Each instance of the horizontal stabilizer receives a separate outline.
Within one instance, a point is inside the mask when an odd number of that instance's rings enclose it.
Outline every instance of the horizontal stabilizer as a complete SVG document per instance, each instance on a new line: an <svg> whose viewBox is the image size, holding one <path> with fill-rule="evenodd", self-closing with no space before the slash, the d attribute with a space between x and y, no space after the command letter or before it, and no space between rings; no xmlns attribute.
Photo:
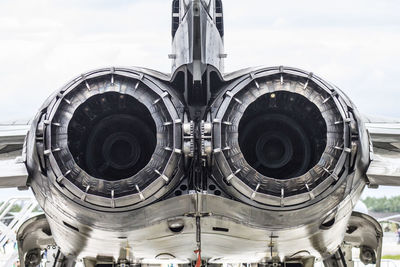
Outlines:
<svg viewBox="0 0 400 267"><path fill-rule="evenodd" d="M365 119L367 128L370 134L373 147L373 155L371 163L367 173L371 186L385 185L388 186L400 186L400 120L393 119L377 118L370 117Z"/></svg>
<svg viewBox="0 0 400 267"><path fill-rule="evenodd" d="M0 188L4 188L25 187L27 182L28 176L28 174L25 163L23 162L21 158L17 158L19 159L11 160L0 160Z"/></svg>
<svg viewBox="0 0 400 267"><path fill-rule="evenodd" d="M0 188L26 187L28 175L22 151L26 135L30 127L29 121L27 119L26 121L20 122L4 123L0 124Z"/></svg>

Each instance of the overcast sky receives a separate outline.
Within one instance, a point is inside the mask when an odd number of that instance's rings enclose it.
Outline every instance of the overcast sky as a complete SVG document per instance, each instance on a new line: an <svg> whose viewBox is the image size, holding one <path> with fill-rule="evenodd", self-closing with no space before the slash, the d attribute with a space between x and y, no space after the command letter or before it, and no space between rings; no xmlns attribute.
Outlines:
<svg viewBox="0 0 400 267"><path fill-rule="evenodd" d="M310 0L277 1L259 0L225 0L225 45L228 56L226 63L227 72L250 66L264 65L269 66L284 65L297 67L311 71L337 85L350 96L363 113L383 116L400 117L400 0L338 0L332 1ZM74 77L88 70L112 66L143 66L169 73L170 63L167 56L171 51L170 18L171 0L0 0L0 121L32 117L46 97Z"/></svg>

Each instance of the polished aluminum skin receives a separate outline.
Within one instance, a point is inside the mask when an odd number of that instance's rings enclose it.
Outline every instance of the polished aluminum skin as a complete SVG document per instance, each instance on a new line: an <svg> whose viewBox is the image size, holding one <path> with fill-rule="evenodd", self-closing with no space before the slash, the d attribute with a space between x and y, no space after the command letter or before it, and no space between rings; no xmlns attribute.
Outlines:
<svg viewBox="0 0 400 267"><path fill-rule="evenodd" d="M222 2L218 0L175 0L172 4L172 75L163 74L149 69L112 67L91 71L77 77L57 91L45 102L36 116L26 137L22 157L10 163L22 150L21 130L8 124L6 133L2 139L1 162L9 162L8 173L0 166L0 187L31 187L46 216L30 220L19 230L21 258L34 255L48 243L59 248L58 266L72 266L80 259L88 266L99 264L154 264L166 262L193 263L199 256L208 264L235 263L295 263L311 267L315 259L324 259L327 266L345 262L342 250L349 245L362 248L365 263L379 262L381 229L371 218L352 212L365 186L376 187L381 184L400 185L399 165L399 121L384 125L383 121L363 118L349 98L335 86L312 73L285 66L251 68L228 74L223 74L223 37L224 33ZM32 240L41 239L38 230L48 234L36 244Z"/></svg>

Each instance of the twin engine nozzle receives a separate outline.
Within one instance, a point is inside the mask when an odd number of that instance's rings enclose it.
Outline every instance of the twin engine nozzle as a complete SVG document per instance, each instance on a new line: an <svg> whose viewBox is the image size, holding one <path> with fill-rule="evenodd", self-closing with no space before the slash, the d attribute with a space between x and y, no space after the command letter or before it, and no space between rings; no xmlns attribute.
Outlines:
<svg viewBox="0 0 400 267"><path fill-rule="evenodd" d="M216 90L206 116L200 126L200 135L193 135L193 128L198 126L187 117L185 104L178 88L151 72L135 69L112 68L91 72L75 79L47 101L37 117L30 134L36 136L27 147L33 160L30 167L34 179L46 179L67 197L92 208L113 209L144 206L165 197L187 176L191 167L184 158L208 157L207 176L228 196L261 207L288 207L318 200L328 190L334 190L336 184L347 176L355 157L356 147L352 142L354 135L358 135L357 122L352 113L347 98L336 89L317 77L295 69L272 68L244 74L229 81L222 81L223 86ZM200 150L195 149L194 142L200 142Z"/></svg>

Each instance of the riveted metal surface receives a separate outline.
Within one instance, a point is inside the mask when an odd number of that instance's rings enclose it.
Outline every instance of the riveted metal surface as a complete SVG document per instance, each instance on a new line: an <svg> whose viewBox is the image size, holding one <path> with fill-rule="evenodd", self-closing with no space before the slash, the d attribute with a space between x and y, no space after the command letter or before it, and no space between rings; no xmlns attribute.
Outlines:
<svg viewBox="0 0 400 267"><path fill-rule="evenodd" d="M367 132L358 113L350 99L336 87L312 73L289 67L251 68L223 75L223 39L215 25L216 21L207 9L207 3L199 0L183 1L179 15L180 26L173 39L173 75L142 68L105 68L80 75L59 90L46 101L33 123L26 143L29 180L35 195L45 213L55 241L64 255L74 259L93 259L102 256L138 263L160 263L160 257L167 255L177 263L189 263L197 259L194 250L201 250L203 258L212 263L257 263L271 261L289 261L299 257L310 259L331 257L342 243L352 210L367 182L366 172L370 159L370 149ZM111 93L137 101L148 111L154 123L157 142L151 159L145 167L129 177L110 179L90 175L79 164L69 145L69 125L80 108L91 99ZM246 161L239 143L240 122L251 105L266 96L273 98L280 94L297 97L298 102L319 112L314 119L318 134L307 132L312 138L318 137L323 145L320 160L304 174L278 179L261 174ZM194 90L205 90L191 98L186 96ZM205 101L196 101L196 97L206 97Z"/></svg>
<svg viewBox="0 0 400 267"><path fill-rule="evenodd" d="M166 91L167 87L161 82L154 81L155 79L134 70L118 69L112 68L100 70L85 74L74 80L61 90L46 108L45 125L45 143L46 158L51 170L48 177L54 185L72 199L92 208L100 207L113 209L121 207L128 207L139 203L142 205L159 198L178 182L182 174L182 170L177 169L176 166L182 166L181 155L182 146L181 133L181 110L176 109L174 104L171 100L172 96ZM68 146L68 125L74 114L75 110L93 96L102 95L109 92L116 92L120 94L133 97L144 104L150 112L156 124L157 130L157 146L151 160L144 169L130 178L113 182L92 177L78 166L72 156Z"/></svg>
<svg viewBox="0 0 400 267"><path fill-rule="evenodd" d="M349 138L348 119L347 106L343 106L339 101L339 95L325 83L321 83L315 76L292 69L282 68L269 68L269 69L252 72L245 81L221 95L224 99L214 114L214 149L216 162L226 181L244 195L253 200L263 204L279 206L283 205L289 206L313 200L339 179L343 180L347 176L342 172L348 156ZM302 176L282 181L266 177L258 173L251 167L247 163L241 152L237 142L237 137L238 126L242 115L248 106L263 95L280 91L291 92L304 96L318 107L328 127L327 138L327 146L320 162L310 171ZM268 196L260 192L263 186L271 192ZM253 181L248 181L243 177L248 177ZM290 196L294 189L298 192ZM306 191L302 193L299 187ZM223 152L226 147L231 148ZM227 161L230 157L233 160Z"/></svg>

